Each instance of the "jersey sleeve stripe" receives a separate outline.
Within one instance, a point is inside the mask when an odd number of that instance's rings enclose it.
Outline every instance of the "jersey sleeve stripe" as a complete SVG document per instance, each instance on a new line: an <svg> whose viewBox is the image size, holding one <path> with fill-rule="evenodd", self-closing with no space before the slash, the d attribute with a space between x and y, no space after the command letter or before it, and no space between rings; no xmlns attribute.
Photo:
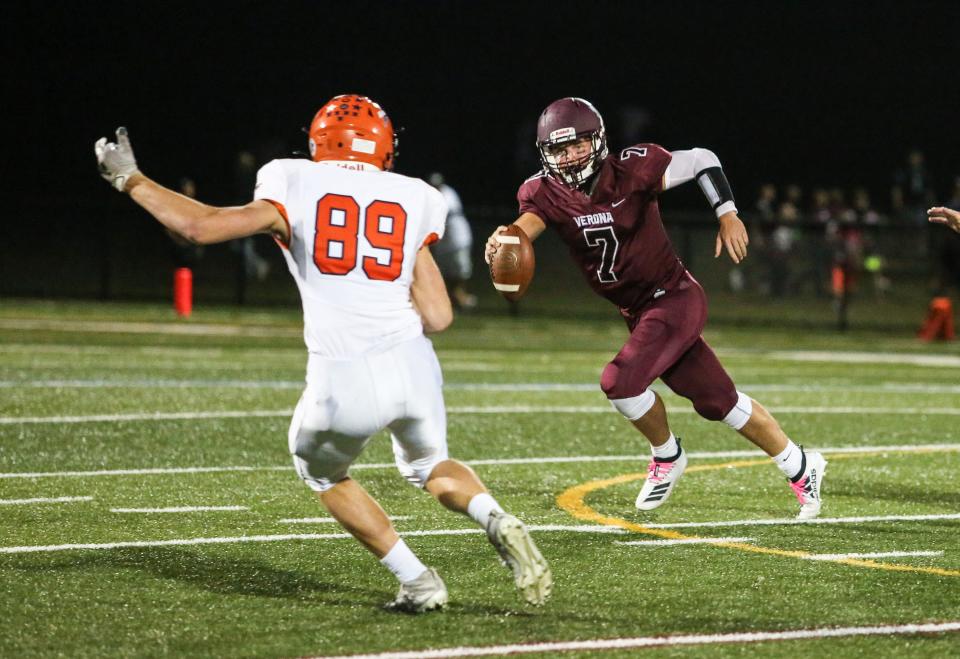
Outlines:
<svg viewBox="0 0 960 659"><path fill-rule="evenodd" d="M427 246L431 245L435 243L439 240L439 236L436 232L432 232L428 234L423 243L422 246Z"/></svg>

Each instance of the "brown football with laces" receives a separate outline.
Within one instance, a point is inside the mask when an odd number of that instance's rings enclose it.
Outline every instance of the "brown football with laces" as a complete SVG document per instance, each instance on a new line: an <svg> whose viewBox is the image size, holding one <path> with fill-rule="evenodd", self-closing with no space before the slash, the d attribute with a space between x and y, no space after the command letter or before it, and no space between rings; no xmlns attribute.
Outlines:
<svg viewBox="0 0 960 659"><path fill-rule="evenodd" d="M535 268L535 258L532 244L525 232L519 227L515 225L509 225L506 230L496 235L496 239L500 244L498 249L490 263L490 273L494 286L507 300L517 301L525 294L531 282Z"/></svg>

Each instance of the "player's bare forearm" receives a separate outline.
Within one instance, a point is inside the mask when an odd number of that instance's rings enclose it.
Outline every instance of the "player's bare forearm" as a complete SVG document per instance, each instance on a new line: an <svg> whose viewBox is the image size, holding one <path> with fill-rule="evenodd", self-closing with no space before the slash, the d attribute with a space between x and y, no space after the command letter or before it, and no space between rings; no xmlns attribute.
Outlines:
<svg viewBox="0 0 960 659"><path fill-rule="evenodd" d="M167 229L194 244L208 244L221 242L265 232L272 232L282 239L287 238L286 224L275 207L264 201L256 201L242 207L215 207L178 193L155 182L138 172L126 184L125 190L135 202L146 210Z"/></svg>
<svg viewBox="0 0 960 659"><path fill-rule="evenodd" d="M960 233L960 212L944 207L934 207L927 210L929 222L945 224L955 231Z"/></svg>
<svg viewBox="0 0 960 659"><path fill-rule="evenodd" d="M545 230L546 226L545 222L535 214L531 213L523 213L513 224L519 226L532 242ZM502 225L497 227L489 237L486 242L484 256L488 265L499 247L499 243L495 237L507 227Z"/></svg>
<svg viewBox="0 0 960 659"><path fill-rule="evenodd" d="M719 220L720 226L716 240L715 257L719 257L722 251L726 251L734 263L738 264L746 258L749 239L745 226L734 210L720 216Z"/></svg>
<svg viewBox="0 0 960 659"><path fill-rule="evenodd" d="M171 232L193 243L203 243L199 229L208 217L214 215L218 209L173 191L155 182L142 174L135 174L127 183L125 190L135 202L148 212Z"/></svg>
<svg viewBox="0 0 960 659"><path fill-rule="evenodd" d="M412 304L421 317L425 333L431 333L441 332L449 326L453 319L452 306L441 273L428 248L424 245L418 252L414 268L414 275L410 290Z"/></svg>

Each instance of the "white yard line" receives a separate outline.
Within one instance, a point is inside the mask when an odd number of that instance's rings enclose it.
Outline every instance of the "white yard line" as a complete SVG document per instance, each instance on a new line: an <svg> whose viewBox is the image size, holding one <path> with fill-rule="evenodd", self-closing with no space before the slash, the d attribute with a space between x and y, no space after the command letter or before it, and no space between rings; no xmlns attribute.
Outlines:
<svg viewBox="0 0 960 659"><path fill-rule="evenodd" d="M960 520L960 513L949 513L947 514L897 515L877 516L860 516L825 518L818 518L802 520L794 518L742 520L707 522L657 523L643 524L646 528L672 529L691 528L712 528L746 526L769 526L819 524L823 525L880 522L907 521Z"/></svg>
<svg viewBox="0 0 960 659"><path fill-rule="evenodd" d="M774 360L805 362L849 363L862 364L866 363L877 364L901 364L919 366L946 367L960 367L960 356L950 355L935 355L919 353L895 353L855 351L773 351L761 353L757 357Z"/></svg>
<svg viewBox="0 0 960 659"><path fill-rule="evenodd" d="M779 406L771 405L767 408L772 412L782 414L853 414L876 415L960 415L960 407L888 407L832 406ZM448 413L471 414L491 414L558 413L581 414L608 413L613 410L612 406L605 405L591 406L535 405L504 405L500 406L452 406L447 409ZM668 406L667 411L671 414L696 414L692 407L676 407Z"/></svg>
<svg viewBox="0 0 960 659"><path fill-rule="evenodd" d="M95 388L232 388L255 389L304 389L304 381L256 381L231 379L227 380L188 380L166 379L78 379L62 380L53 379L49 380L0 380L0 388Z"/></svg>
<svg viewBox="0 0 960 659"><path fill-rule="evenodd" d="M45 498L11 499L0 499L0 505L23 505L53 503L62 503L88 501L93 501L93 496L77 496L73 497L63 496L65 497Z"/></svg>
<svg viewBox="0 0 960 659"><path fill-rule="evenodd" d="M62 379L0 380L0 388L228 388L280 390L301 390L304 386L303 380L175 379L95 379ZM893 394L928 394L933 393L960 394L960 385L949 385L912 382L884 382L871 385L849 384L738 384L738 388L745 392L787 392L818 393L835 392ZM491 392L594 392L600 395L599 383L556 383L534 382L530 383L446 383L443 388L448 391ZM663 393L671 394L665 386L655 385L653 389Z"/></svg>
<svg viewBox="0 0 960 659"><path fill-rule="evenodd" d="M304 334L302 328L286 326L256 326L229 324L138 322L89 321L59 319L53 320L0 318L0 329L6 330L114 333L216 336L259 337L300 337Z"/></svg>
<svg viewBox="0 0 960 659"><path fill-rule="evenodd" d="M298 524L316 524L337 523L337 520L331 517L313 517L311 518L287 518L278 520L279 523ZM395 521L404 521L412 519L414 518L411 516L388 516L388 519Z"/></svg>
<svg viewBox="0 0 960 659"><path fill-rule="evenodd" d="M63 416L39 417L0 417L0 424L37 423L55 423L59 424L101 422L148 421L212 419L230 418L290 417L292 414L292 410L271 410L188 412L164 412Z"/></svg>
<svg viewBox="0 0 960 659"><path fill-rule="evenodd" d="M274 471L289 470L290 466L268 466L264 467L250 466L216 466L214 467L180 467L158 468L141 468L102 470L65 471L61 472L24 472L0 473L0 479L23 478L72 477L88 477L138 475L177 474ZM359 464L352 468L362 468Z"/></svg>
<svg viewBox="0 0 960 659"><path fill-rule="evenodd" d="M181 467L45 472L20 472L0 473L0 479L42 478L51 477L84 477L208 473L276 471L288 471L290 466L239 466ZM511 465L553 463L616 462L639 462L645 464L651 456L645 455L577 456L552 456L520 458L481 459L465 461L474 466L495 465ZM905 445L838 447L821 447L808 445L807 449L815 449L825 453L848 454L894 452L921 452L960 451L960 443L950 444L920 444ZM693 451L688 453L688 458L699 459L751 457L764 457L760 450L731 450L727 451L699 452ZM395 463L361 463L351 466L353 470L395 468Z"/></svg>
<svg viewBox="0 0 960 659"><path fill-rule="evenodd" d="M291 417L293 409L279 410L238 410L183 412L162 412L30 417L0 417L0 425L53 423L58 424L105 422L185 420L233 418ZM850 414L899 416L910 415L937 415L960 416L960 407L888 407L832 406L769 406L770 411L781 414ZM553 405L500 405L496 406L449 406L446 411L451 414L554 414L558 413L581 414L613 414L613 407L609 405L577 406ZM671 407L666 408L670 414L696 414L692 407Z"/></svg>
<svg viewBox="0 0 960 659"><path fill-rule="evenodd" d="M298 540L328 540L353 538L349 533L328 533L326 534L290 534L225 537L210 537L146 541L127 541L107 543L75 543L55 545L0 547L0 554L13 554L50 552L74 550L107 550L121 548L141 548L167 546L182 546L216 544L278 542ZM604 526L528 525L529 530L540 532L570 532L615 534L623 534L624 530L614 527ZM485 534L484 529L474 528L466 529L447 529L398 532L402 536L449 536Z"/></svg>
<svg viewBox="0 0 960 659"><path fill-rule="evenodd" d="M754 538L746 537L718 537L716 538L698 538L676 539L649 540L639 541L615 541L613 544L635 546L653 546L651 547L682 545L699 544L710 544L740 542L754 542Z"/></svg>
<svg viewBox="0 0 960 659"><path fill-rule="evenodd" d="M759 631L719 634L686 634L678 635L548 642L483 646L463 646L446 648L362 654L318 656L311 659L445 659L505 655L556 653L560 652L618 650L654 647L687 646L701 646L849 637L930 634L940 634L960 631L960 620L947 622L849 627L832 627L779 631Z"/></svg>
<svg viewBox="0 0 960 659"><path fill-rule="evenodd" d="M116 513L176 513L199 512L232 511L248 511L250 508L243 506L184 506L182 507L150 508L111 508L109 512Z"/></svg>
<svg viewBox="0 0 960 659"><path fill-rule="evenodd" d="M837 554L812 554L802 557L807 560L834 561L849 559L865 559L899 557L934 557L943 555L944 551L889 551L887 552L853 553Z"/></svg>

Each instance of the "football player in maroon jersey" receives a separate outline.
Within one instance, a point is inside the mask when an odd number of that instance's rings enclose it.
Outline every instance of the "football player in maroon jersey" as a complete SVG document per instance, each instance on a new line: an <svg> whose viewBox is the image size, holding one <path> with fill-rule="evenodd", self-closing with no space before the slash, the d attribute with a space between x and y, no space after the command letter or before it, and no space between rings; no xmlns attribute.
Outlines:
<svg viewBox="0 0 960 659"><path fill-rule="evenodd" d="M533 241L549 226L558 232L590 287L618 307L630 330L629 340L603 371L600 386L612 403L650 442L653 454L646 481L635 502L639 510L652 510L666 501L687 465L687 455L670 429L662 398L648 387L659 377L672 391L691 400L697 412L706 419L725 422L772 457L786 476L800 504L799 519L815 518L821 510L821 489L826 463L821 453L807 452L792 442L765 408L738 390L701 334L708 313L704 291L679 260L665 232L657 202L660 193L695 179L720 222L714 256L724 251L738 264L747 256L748 236L717 156L705 148L669 152L656 144L639 144L609 154L602 117L587 100L566 97L551 103L538 118L537 139L543 170L522 183L518 193L520 216L515 222ZM498 227L487 241L485 255L488 262L500 245L494 236L506 227Z"/></svg>

